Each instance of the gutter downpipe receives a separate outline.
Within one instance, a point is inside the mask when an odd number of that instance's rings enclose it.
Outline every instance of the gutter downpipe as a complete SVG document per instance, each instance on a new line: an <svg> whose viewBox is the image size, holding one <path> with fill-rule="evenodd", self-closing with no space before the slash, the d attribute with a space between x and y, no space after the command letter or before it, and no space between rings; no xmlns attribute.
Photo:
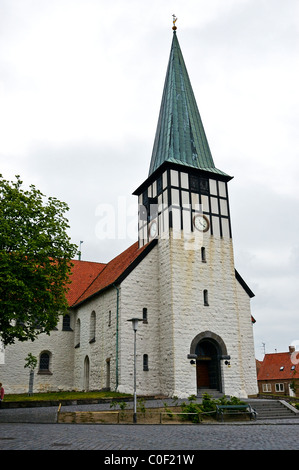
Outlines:
<svg viewBox="0 0 299 470"><path fill-rule="evenodd" d="M119 344L119 289L114 283L113 286L116 289L117 293L116 312L116 380L115 391L117 391L119 378L118 375L118 364Z"/></svg>

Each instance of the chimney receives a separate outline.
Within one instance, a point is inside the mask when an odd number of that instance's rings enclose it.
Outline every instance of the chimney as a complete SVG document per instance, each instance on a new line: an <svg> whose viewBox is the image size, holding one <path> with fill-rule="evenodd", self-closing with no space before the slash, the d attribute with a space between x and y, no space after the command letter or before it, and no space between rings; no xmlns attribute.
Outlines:
<svg viewBox="0 0 299 470"><path fill-rule="evenodd" d="M289 352L291 355L294 351L295 353L295 346L289 346Z"/></svg>

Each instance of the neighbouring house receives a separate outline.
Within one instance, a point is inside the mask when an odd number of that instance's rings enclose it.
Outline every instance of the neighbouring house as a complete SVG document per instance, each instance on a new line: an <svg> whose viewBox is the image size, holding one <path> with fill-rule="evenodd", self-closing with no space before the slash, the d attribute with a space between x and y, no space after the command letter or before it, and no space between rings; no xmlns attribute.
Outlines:
<svg viewBox="0 0 299 470"><path fill-rule="evenodd" d="M277 395L299 397L299 359L297 359L298 351L295 351L295 346L289 346L289 352L265 354L264 359L261 363L259 368L257 377L258 383L259 394L273 394Z"/></svg>

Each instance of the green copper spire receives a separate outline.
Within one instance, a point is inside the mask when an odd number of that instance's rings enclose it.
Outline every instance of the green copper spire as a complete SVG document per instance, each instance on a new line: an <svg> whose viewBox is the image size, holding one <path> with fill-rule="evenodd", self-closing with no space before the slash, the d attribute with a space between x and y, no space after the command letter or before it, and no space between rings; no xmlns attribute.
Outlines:
<svg viewBox="0 0 299 470"><path fill-rule="evenodd" d="M183 57L176 34L176 28L174 25L173 30L173 37L170 55L164 87L159 117L153 149L149 173L150 176L163 162L167 161L216 173L226 175L221 171L216 169L213 160L201 119Z"/></svg>

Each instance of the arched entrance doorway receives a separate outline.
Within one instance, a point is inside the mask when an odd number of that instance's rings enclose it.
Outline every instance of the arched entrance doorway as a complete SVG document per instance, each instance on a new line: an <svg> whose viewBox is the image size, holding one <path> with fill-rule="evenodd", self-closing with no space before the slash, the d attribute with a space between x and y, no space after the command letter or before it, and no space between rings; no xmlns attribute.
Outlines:
<svg viewBox="0 0 299 470"><path fill-rule="evenodd" d="M217 346L214 342L209 339L202 339L198 344L195 351L196 356L197 354L196 363L197 389L204 388L220 390L221 387L220 382L220 367L219 352Z"/></svg>
<svg viewBox="0 0 299 470"><path fill-rule="evenodd" d="M221 365L220 360L227 356L227 352L226 347L222 339L217 335L209 331L205 331L197 335L193 340L191 344L190 351L191 356L196 360L196 371L197 389L212 389L222 391Z"/></svg>

